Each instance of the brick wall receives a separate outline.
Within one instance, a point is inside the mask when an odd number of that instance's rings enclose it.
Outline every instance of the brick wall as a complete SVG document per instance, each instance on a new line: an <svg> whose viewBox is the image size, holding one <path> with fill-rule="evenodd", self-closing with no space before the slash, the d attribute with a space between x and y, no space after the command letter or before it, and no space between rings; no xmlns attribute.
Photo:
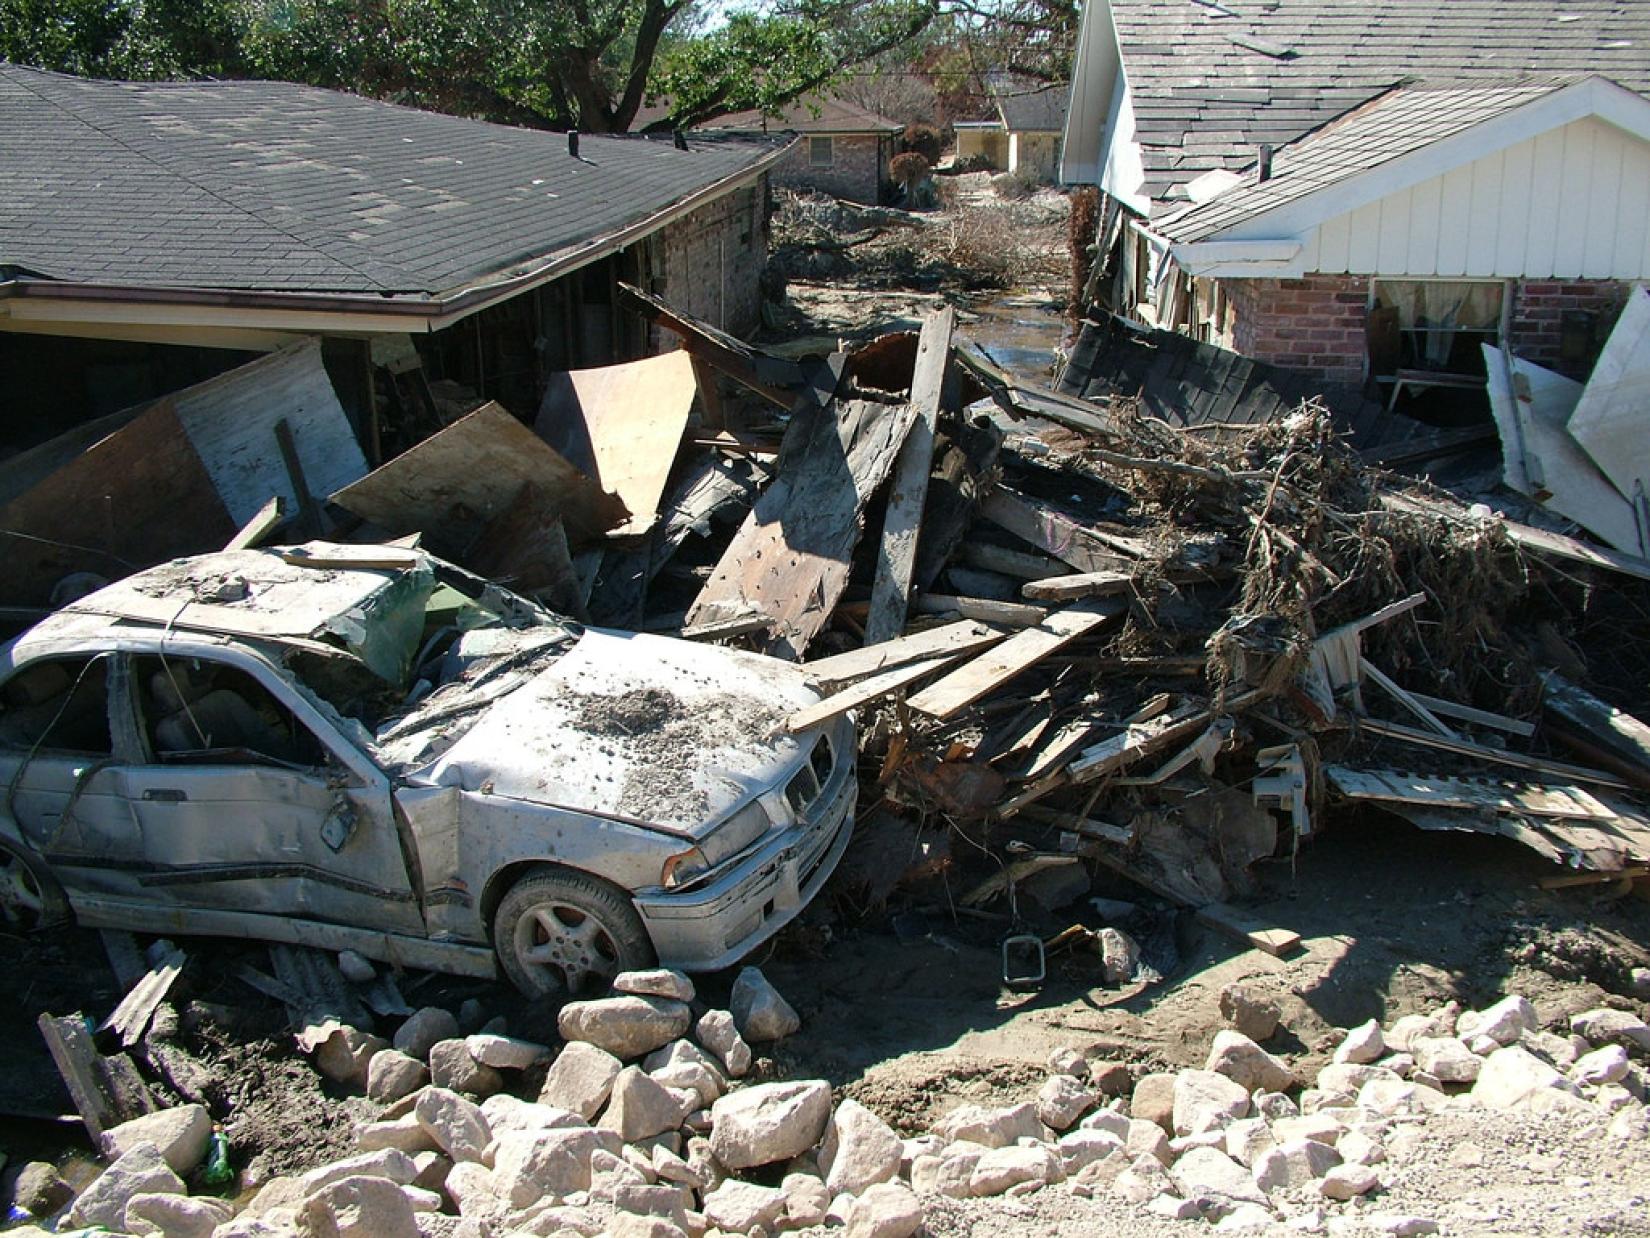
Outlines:
<svg viewBox="0 0 1650 1238"><path fill-rule="evenodd" d="M1313 274L1299 279L1234 279L1221 281L1227 298L1232 347L1254 359L1315 372L1328 381L1362 382L1367 351L1365 328L1368 293L1367 277Z"/></svg>
<svg viewBox="0 0 1650 1238"><path fill-rule="evenodd" d="M764 178L702 206L663 230L660 236L653 290L677 308L739 336L749 334L758 324L760 312L760 282L767 263L768 233L766 213L767 191ZM655 332L655 347L674 347L674 334Z"/></svg>
<svg viewBox="0 0 1650 1238"><path fill-rule="evenodd" d="M773 174L775 184L794 189L813 189L841 199L870 204L878 203L881 186L880 179L887 171L879 165L878 151L880 139L874 135L832 135L832 160L829 167L813 166L810 153L811 141L807 134L775 169Z"/></svg>
<svg viewBox="0 0 1650 1238"><path fill-rule="evenodd" d="M1581 380L1589 374L1598 351L1622 309L1631 286L1627 281L1594 281L1534 281L1515 284L1509 327L1509 344L1518 356ZM1565 339L1565 315L1578 312L1590 315L1590 321L1573 320L1567 347Z"/></svg>

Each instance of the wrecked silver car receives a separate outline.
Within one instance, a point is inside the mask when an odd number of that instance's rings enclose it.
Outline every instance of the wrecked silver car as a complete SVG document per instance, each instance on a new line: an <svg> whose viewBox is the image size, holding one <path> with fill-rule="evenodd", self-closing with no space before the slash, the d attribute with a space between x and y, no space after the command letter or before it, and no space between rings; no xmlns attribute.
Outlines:
<svg viewBox="0 0 1650 1238"><path fill-rule="evenodd" d="M793 918L825 882L849 841L855 795L853 726L844 718L792 736L785 718L818 699L797 665L684 640L582 628L416 549L313 543L297 548L232 551L184 559L132 575L60 610L0 650L0 902L9 919L180 934L227 935L352 950L383 961L474 975L504 974L526 992L576 991L588 979L651 963L708 971L734 962Z"/></svg>

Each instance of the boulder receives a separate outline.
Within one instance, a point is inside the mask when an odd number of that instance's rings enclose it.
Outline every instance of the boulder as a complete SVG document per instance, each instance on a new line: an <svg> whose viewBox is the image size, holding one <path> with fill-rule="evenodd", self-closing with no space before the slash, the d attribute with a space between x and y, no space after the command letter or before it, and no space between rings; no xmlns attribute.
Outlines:
<svg viewBox="0 0 1650 1238"><path fill-rule="evenodd" d="M786 1195L778 1189L730 1179L704 1195L701 1210L708 1223L730 1234L748 1234L756 1225L771 1233L786 1211Z"/></svg>
<svg viewBox="0 0 1650 1238"><path fill-rule="evenodd" d="M887 1123L859 1102L848 1099L843 1101L827 1123L818 1159L825 1186L831 1196L844 1192L857 1196L870 1186L898 1177L903 1149L899 1137Z"/></svg>
<svg viewBox="0 0 1650 1238"><path fill-rule="evenodd" d="M428 1055L432 1083L438 1087L480 1098L484 1098L503 1090L503 1079L497 1070L476 1061L469 1051L466 1040L454 1038L438 1042L431 1047Z"/></svg>
<svg viewBox="0 0 1650 1238"><path fill-rule="evenodd" d="M1036 1104L1038 1116L1045 1125L1058 1133L1070 1129L1089 1110L1097 1104L1099 1098L1071 1075L1057 1074L1049 1077L1040 1089Z"/></svg>
<svg viewBox="0 0 1650 1238"><path fill-rule="evenodd" d="M998 1196L1021 1183L1033 1182L1042 1185L1061 1180L1065 1176L1062 1160L1045 1144L1038 1143L1029 1145L1014 1145L989 1150L978 1160L970 1176L970 1193L975 1196Z"/></svg>
<svg viewBox="0 0 1650 1238"><path fill-rule="evenodd" d="M614 1192L612 1202L618 1212L644 1216L664 1217L685 1230L688 1226L686 1211L692 1195L676 1186L632 1185L617 1188Z"/></svg>
<svg viewBox="0 0 1650 1238"><path fill-rule="evenodd" d="M489 1125L480 1107L454 1091L433 1085L419 1095L413 1113L439 1149L455 1162L480 1161L492 1137Z"/></svg>
<svg viewBox="0 0 1650 1238"><path fill-rule="evenodd" d="M1482 1069L1472 1089L1473 1098L1490 1109L1515 1109L1535 1091L1552 1088L1578 1094L1577 1087L1553 1068L1521 1047L1509 1046L1497 1050L1484 1060Z"/></svg>
<svg viewBox="0 0 1650 1238"><path fill-rule="evenodd" d="M1190 1149L1178 1159L1169 1173L1182 1195L1192 1198L1210 1195L1235 1202L1250 1202L1266 1205L1267 1197L1247 1170L1222 1151L1211 1147Z"/></svg>
<svg viewBox="0 0 1650 1238"><path fill-rule="evenodd" d="M939 1163L933 1172L932 1190L952 1198L967 1198L972 1194L970 1185L974 1168L989 1150L983 1146L965 1140L948 1146L939 1158Z"/></svg>
<svg viewBox="0 0 1650 1238"><path fill-rule="evenodd" d="M648 996L623 995L603 999L567 1003L558 1014L558 1030L564 1040L592 1043L624 1061L637 1058L682 1036L691 1024L691 1012L686 1004L675 1000Z"/></svg>
<svg viewBox="0 0 1650 1238"><path fill-rule="evenodd" d="M1223 1150L1236 1161L1253 1170L1257 1160L1262 1153L1276 1146L1277 1141L1270 1127L1262 1117L1253 1117L1236 1120L1226 1127L1224 1133Z"/></svg>
<svg viewBox="0 0 1650 1238"><path fill-rule="evenodd" d="M1025 1103L1005 1108L989 1108L972 1105L961 1106L942 1117L933 1127L934 1132L948 1142L965 1141L991 1148L1007 1146L1021 1138L1040 1139L1043 1132L1035 1106Z"/></svg>
<svg viewBox="0 0 1650 1238"><path fill-rule="evenodd" d="M1215 1231L1228 1232L1257 1232L1271 1229L1276 1223L1276 1219L1267 1207L1251 1202L1244 1202L1238 1204L1214 1225Z"/></svg>
<svg viewBox="0 0 1650 1238"><path fill-rule="evenodd" d="M1539 1026L1534 1006L1520 995L1508 995L1484 1010L1464 1012L1458 1017L1455 1034L1465 1042L1477 1037L1487 1037L1497 1045L1504 1046L1517 1042L1523 1033L1537 1031Z"/></svg>
<svg viewBox="0 0 1650 1238"><path fill-rule="evenodd" d="M731 1012L723 1010L711 1010L700 1016L693 1030L698 1042L717 1057L727 1075L732 1078L741 1078L749 1071L752 1060L752 1051L739 1032Z"/></svg>
<svg viewBox="0 0 1650 1238"><path fill-rule="evenodd" d="M1595 1045L1613 1042L1635 1047L1642 1051L1650 1052L1650 1026L1641 1019L1627 1012L1605 1008L1599 1008L1571 1016L1570 1028Z"/></svg>
<svg viewBox="0 0 1650 1238"><path fill-rule="evenodd" d="M69 1227L101 1227L119 1233L123 1223L126 1205L135 1195L156 1193L185 1194L185 1184L170 1167L159 1149L152 1144L139 1143L124 1152L76 1199L67 1216Z"/></svg>
<svg viewBox="0 0 1650 1238"><path fill-rule="evenodd" d="M763 1042L779 1040L801 1029L801 1017L756 967L744 967L735 980L730 999L730 1009L740 1035L748 1042Z"/></svg>
<svg viewBox="0 0 1650 1238"><path fill-rule="evenodd" d="M424 1063L412 1055L390 1048L376 1053L369 1062L365 1089L370 1100L387 1105L412 1094L429 1082L429 1071Z"/></svg>
<svg viewBox="0 0 1650 1238"><path fill-rule="evenodd" d="M1443 1083L1467 1084L1477 1080L1484 1060L1471 1051L1461 1040L1451 1037L1421 1037L1412 1039L1410 1051L1415 1060L1416 1069L1432 1076Z"/></svg>
<svg viewBox="0 0 1650 1238"><path fill-rule="evenodd" d="M824 1182L811 1174L792 1173L785 1176L779 1188L784 1195L786 1219L790 1226L800 1228L823 1224L832 1195Z"/></svg>
<svg viewBox="0 0 1650 1238"><path fill-rule="evenodd" d="M708 1177L701 1168L692 1165L681 1156L661 1144L654 1147L651 1156L653 1172L658 1180L697 1189L709 1186Z"/></svg>
<svg viewBox="0 0 1650 1238"><path fill-rule="evenodd" d="M1146 1206L1148 1212L1168 1220L1194 1220L1200 1217L1201 1213L1196 1201L1183 1199L1169 1194L1162 1194L1151 1199Z"/></svg>
<svg viewBox="0 0 1650 1238"><path fill-rule="evenodd" d="M1173 1130L1178 1135L1197 1134L1222 1127L1248 1114L1250 1106L1250 1090L1227 1077L1210 1070L1185 1070L1176 1075L1173 1093Z"/></svg>
<svg viewBox="0 0 1650 1238"><path fill-rule="evenodd" d="M357 1124L353 1130L355 1147L362 1151L393 1149L412 1155L426 1150L434 1150L436 1146L429 1133L411 1112L396 1118Z"/></svg>
<svg viewBox="0 0 1650 1238"><path fill-rule="evenodd" d="M726 1090L725 1083L719 1072L713 1068L694 1061L682 1060L670 1062L649 1073L651 1078L663 1086L680 1091L692 1092L696 1098L694 1109L710 1107Z"/></svg>
<svg viewBox="0 0 1650 1238"><path fill-rule="evenodd" d="M688 1231L667 1218L653 1215L642 1215L625 1212L616 1212L610 1218L605 1232L609 1238L689 1238ZM544 1232L555 1233L559 1231L548 1230ZM436 1238L427 1234L425 1238ZM476 1238L486 1238L485 1234ZM452 1238L461 1238L456 1234Z"/></svg>
<svg viewBox="0 0 1650 1238"><path fill-rule="evenodd" d="M1252 1168L1254 1182L1264 1192L1293 1189L1305 1186L1324 1175L1344 1159L1334 1146L1309 1139L1297 1139L1273 1147L1260 1155Z"/></svg>
<svg viewBox="0 0 1650 1238"><path fill-rule="evenodd" d="M604 1148L598 1148L591 1153L590 1167L591 1179L587 1194L592 1201L612 1203L617 1190L649 1185L647 1176L621 1156Z"/></svg>
<svg viewBox="0 0 1650 1238"><path fill-rule="evenodd" d="M494 1138L508 1131L527 1131L578 1128L588 1124L581 1116L568 1110L545 1104L524 1101L507 1093L498 1093L481 1102L480 1109Z"/></svg>
<svg viewBox="0 0 1650 1238"><path fill-rule="evenodd" d="M164 1238L210 1238L218 1226L231 1219L234 1209L226 1202L212 1198L195 1198L169 1193L154 1193L134 1195L126 1206L123 1231L133 1235L163 1234Z"/></svg>
<svg viewBox="0 0 1650 1238"><path fill-rule="evenodd" d="M1284 1092L1297 1084L1294 1074L1287 1065L1242 1033L1231 1029L1223 1029L1216 1033L1205 1069L1223 1075L1250 1093L1259 1090Z"/></svg>
<svg viewBox="0 0 1650 1238"><path fill-rule="evenodd" d="M380 1037L331 1019L301 1028L295 1038L300 1049L311 1056L316 1069L328 1079L348 1087L364 1086L371 1056L390 1045Z"/></svg>
<svg viewBox="0 0 1650 1238"><path fill-rule="evenodd" d="M1380 1060L1386 1052L1386 1046L1379 1022L1373 1019L1348 1031L1333 1055L1334 1063L1371 1064Z"/></svg>
<svg viewBox="0 0 1650 1238"><path fill-rule="evenodd" d="M605 1103L622 1068L621 1060L606 1050L588 1042L574 1041L565 1046L552 1064L539 1094L539 1102L575 1113L587 1121L595 1117Z"/></svg>
<svg viewBox="0 0 1650 1238"><path fill-rule="evenodd" d="M831 1095L828 1083L816 1080L764 1084L736 1091L717 1100L712 1108L711 1148L717 1160L729 1169L738 1170L789 1159L808 1150L820 1141L831 1113Z"/></svg>
<svg viewBox="0 0 1650 1238"><path fill-rule="evenodd" d="M1126 1156L1125 1142L1112 1132L1096 1130L1077 1130L1062 1136L1056 1145L1067 1178L1075 1175L1088 1165L1116 1154Z"/></svg>
<svg viewBox="0 0 1650 1238"><path fill-rule="evenodd" d="M611 985L615 993L664 998L690 1004L696 997L694 984L686 974L672 969L657 968L646 970L624 972L616 976Z"/></svg>
<svg viewBox="0 0 1650 1238"><path fill-rule="evenodd" d="M627 1066L615 1077L608 1105L598 1124L603 1128L614 1131L625 1142L634 1142L677 1128L697 1102L688 1106L682 1105L670 1091L637 1066Z"/></svg>
<svg viewBox="0 0 1650 1238"><path fill-rule="evenodd" d="M37 1218L50 1217L66 1206L74 1196L74 1191L50 1162L35 1161L24 1164L13 1185L13 1202L20 1208Z"/></svg>
<svg viewBox="0 0 1650 1238"><path fill-rule="evenodd" d="M1384 1034L1385 1043L1389 1049L1400 1052L1413 1052L1413 1041L1419 1037L1435 1037L1446 1034L1438 1018L1433 1015L1412 1014L1399 1017Z"/></svg>
<svg viewBox="0 0 1650 1238"><path fill-rule="evenodd" d="M1173 1131L1173 1120L1177 1075L1167 1072L1147 1073L1135 1083L1131 1096L1129 1112L1132 1117L1153 1122L1167 1131Z"/></svg>
<svg viewBox="0 0 1650 1238"><path fill-rule="evenodd" d="M1357 1164L1343 1163L1328 1170L1319 1182L1319 1193L1329 1199L1346 1201L1368 1193L1380 1183L1375 1171L1366 1166Z"/></svg>
<svg viewBox="0 0 1650 1238"><path fill-rule="evenodd" d="M142 1115L106 1130L100 1141L104 1158L114 1160L143 1143L157 1147L169 1167L177 1174L186 1174L195 1168L205 1156L212 1129L211 1116L201 1104L187 1104Z"/></svg>
<svg viewBox="0 0 1650 1238"><path fill-rule="evenodd" d="M1161 1194L1174 1194L1179 1190L1165 1168L1155 1157L1142 1156L1135 1159L1112 1183L1112 1192L1131 1203L1142 1204Z"/></svg>
<svg viewBox="0 0 1650 1238"><path fill-rule="evenodd" d="M1051 1073L1068 1075L1079 1078L1086 1075L1088 1067L1086 1060L1080 1052L1069 1046L1060 1046L1052 1051L1047 1059L1047 1066Z"/></svg>
<svg viewBox="0 0 1650 1238"><path fill-rule="evenodd" d="M1616 1083L1626 1077L1630 1069L1630 1063L1625 1049L1620 1044L1611 1044L1580 1056L1569 1070L1569 1078L1577 1084L1599 1086Z"/></svg>
<svg viewBox="0 0 1650 1238"><path fill-rule="evenodd" d="M296 1229L301 1238L421 1238L412 1201L402 1187L383 1178L360 1176L342 1179L328 1185L306 1199L298 1210Z"/></svg>
<svg viewBox="0 0 1650 1238"><path fill-rule="evenodd" d="M911 1238L921 1229L924 1216L922 1205L915 1194L901 1182L885 1182L871 1186L854 1200L847 1213L844 1238Z"/></svg>
<svg viewBox="0 0 1650 1238"><path fill-rule="evenodd" d="M394 1049L415 1058L427 1059L430 1050L437 1042L459 1038L459 1023L455 1016L445 1009L431 1006L422 1008L413 1013L394 1034L391 1043Z"/></svg>
<svg viewBox="0 0 1650 1238"><path fill-rule="evenodd" d="M301 1199L332 1183L347 1177L362 1176L382 1177L401 1185L411 1184L417 1176L417 1168L413 1157L395 1149L384 1149L362 1153L316 1167L294 1180L294 1200Z"/></svg>
<svg viewBox="0 0 1650 1238"><path fill-rule="evenodd" d="M1339 1096L1353 1097L1369 1081L1382 1078L1399 1079L1397 1075L1380 1066L1348 1063L1331 1063L1320 1070L1317 1077L1317 1089L1321 1092Z"/></svg>
<svg viewBox="0 0 1650 1238"><path fill-rule="evenodd" d="M1128 1095L1132 1090L1134 1083L1134 1074L1126 1063L1115 1061L1100 1061L1089 1064L1088 1079L1091 1087L1103 1097L1112 1098Z"/></svg>
<svg viewBox="0 0 1650 1238"><path fill-rule="evenodd" d="M1266 1040L1274 1034L1280 1021L1281 1011L1277 1003L1255 990L1240 984L1228 984L1222 988L1219 997L1219 1008L1221 1016L1232 1028L1258 1042Z"/></svg>
<svg viewBox="0 0 1650 1238"><path fill-rule="evenodd" d="M551 1052L547 1046L530 1041L494 1034L478 1033L465 1038L465 1044L472 1057L482 1065L498 1069L524 1070L549 1059Z"/></svg>
<svg viewBox="0 0 1650 1238"><path fill-rule="evenodd" d="M1125 1138L1125 1151L1132 1161L1143 1155L1153 1157L1166 1167L1172 1163L1173 1157L1167 1132L1156 1123L1140 1119L1130 1119Z"/></svg>
<svg viewBox="0 0 1650 1238"><path fill-rule="evenodd" d="M544 1131L509 1131L495 1139L493 1154L493 1178L497 1196L512 1208L521 1209L546 1196L562 1197L590 1188L592 1155L601 1145L602 1136L591 1128L570 1128Z"/></svg>
<svg viewBox="0 0 1650 1238"><path fill-rule="evenodd" d="M1087 1131L1100 1131L1109 1133L1121 1140L1127 1140L1132 1119L1115 1109L1107 1109L1095 1110L1079 1122L1079 1129Z"/></svg>
<svg viewBox="0 0 1650 1238"><path fill-rule="evenodd" d="M1336 1149L1344 1162L1365 1165L1373 1165L1386 1161L1386 1153L1384 1145L1371 1130L1356 1127L1343 1134L1336 1144Z"/></svg>

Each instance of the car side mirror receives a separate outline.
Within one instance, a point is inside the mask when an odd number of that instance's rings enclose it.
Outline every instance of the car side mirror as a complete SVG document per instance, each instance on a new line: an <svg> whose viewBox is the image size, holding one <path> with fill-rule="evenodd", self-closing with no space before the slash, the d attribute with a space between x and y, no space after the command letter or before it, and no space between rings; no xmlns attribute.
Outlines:
<svg viewBox="0 0 1650 1238"><path fill-rule="evenodd" d="M353 836L357 825L357 815L353 805L346 797L340 796L334 799L332 808L320 827L320 836L324 844L333 852L340 852Z"/></svg>

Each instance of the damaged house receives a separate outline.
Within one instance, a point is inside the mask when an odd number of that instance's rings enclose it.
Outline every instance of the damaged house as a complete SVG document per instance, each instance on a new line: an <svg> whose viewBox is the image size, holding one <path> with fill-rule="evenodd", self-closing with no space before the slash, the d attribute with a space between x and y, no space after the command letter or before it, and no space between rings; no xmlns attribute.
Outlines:
<svg viewBox="0 0 1650 1238"><path fill-rule="evenodd" d="M1508 5L1471 2L1431 8L1385 0L1357 5L1289 0L1261 6L1090 0L1086 7L1061 170L1065 182L1097 184L1103 192L1103 279L1092 285L1098 302L1147 326L1173 330L1332 382L1378 381L1383 402L1403 407L1417 393L1484 390L1483 345L1500 346L1572 376L1587 374L1634 281L1650 275L1650 61L1650 16L1642 8L1592 0Z"/></svg>
<svg viewBox="0 0 1650 1238"><path fill-rule="evenodd" d="M997 87L993 101L994 116L989 119L953 122L957 143L956 162L959 166L982 167L1043 182L1057 180L1061 139L1069 97L1069 87L1066 83L1049 84L1008 80Z"/></svg>
<svg viewBox="0 0 1650 1238"><path fill-rule="evenodd" d="M0 372L7 374L5 449L26 450L83 421L160 396L306 338L320 337L331 382L372 465L380 461L377 407L393 394L430 408L429 389L455 383L467 407L494 398L522 417L536 410L551 373L639 357L666 345L618 304L620 281L649 290L734 333L756 324L766 259L767 174L787 154L788 136L699 134L686 141L537 132L413 110L323 89L273 82L143 83L87 80L0 64Z"/></svg>

